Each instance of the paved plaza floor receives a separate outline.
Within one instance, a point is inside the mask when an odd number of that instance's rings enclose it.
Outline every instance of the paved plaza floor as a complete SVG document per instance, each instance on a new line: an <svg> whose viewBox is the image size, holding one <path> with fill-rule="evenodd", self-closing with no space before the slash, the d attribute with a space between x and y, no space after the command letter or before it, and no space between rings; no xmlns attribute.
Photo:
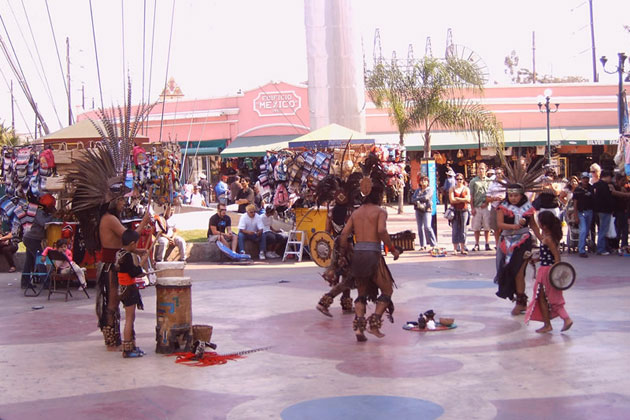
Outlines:
<svg viewBox="0 0 630 420"><path fill-rule="evenodd" d="M175 363L175 358L155 353L156 288L142 290L146 310L138 313L136 322L137 342L148 354L142 359L123 359L120 353L106 351L96 323L93 288L90 299L77 293L66 303L63 296L24 298L16 274L0 273L0 419L311 419L630 419L630 257L595 256L585 259L563 255L578 270L577 284L565 293L566 308L575 322L570 330L561 334L562 320L553 320L553 333L536 334L539 323L523 324L523 316L510 316L512 304L495 296L493 252L472 253L467 257L434 258L418 251L405 252L397 262L386 257L398 286L393 297L396 307L394 324L385 321L382 340L368 334L368 343L357 343L351 328L353 315L343 315L337 299L331 308L334 318L327 318L314 309L327 287L320 274L324 271L308 260L300 263L260 262L248 266L189 263L185 272L192 280L193 323L214 325L213 340L222 354L270 346L268 350L247 354L244 358L209 367L191 367ZM440 332L415 332L403 330L403 325L428 309L455 319L458 328ZM401 216L391 214L390 233L416 226L409 210ZM440 221L440 243L448 244L450 230ZM527 293L531 296L532 279L529 273Z"/></svg>

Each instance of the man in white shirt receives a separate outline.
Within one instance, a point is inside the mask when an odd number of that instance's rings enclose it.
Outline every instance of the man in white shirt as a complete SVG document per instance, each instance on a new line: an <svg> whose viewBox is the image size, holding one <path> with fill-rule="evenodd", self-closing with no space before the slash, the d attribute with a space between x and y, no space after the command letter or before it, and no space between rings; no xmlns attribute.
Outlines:
<svg viewBox="0 0 630 420"><path fill-rule="evenodd" d="M156 261L163 261L165 256L166 251L169 245L174 245L178 247L180 257L179 261L186 261L186 242L182 237L176 234L177 231L175 223L171 216L171 209L169 206L163 216L156 215L156 232L158 236L156 254Z"/></svg>
<svg viewBox="0 0 630 420"><path fill-rule="evenodd" d="M281 242L285 239L280 230L274 229L272 223L276 211L274 207L270 205L266 207L265 214L261 216L261 218L263 225L263 241L265 244L265 248L267 248L267 243L270 243L277 247L277 244ZM273 251L267 251L266 254L267 258L280 258L280 255Z"/></svg>
<svg viewBox="0 0 630 420"><path fill-rule="evenodd" d="M194 186L193 191L193 192L190 199L190 203L192 206L201 207L206 207L206 202L204 196L202 195L198 186Z"/></svg>
<svg viewBox="0 0 630 420"><path fill-rule="evenodd" d="M238 246L241 254L245 254L245 240L250 240L258 243L260 251L259 256L259 260L265 260L266 244L263 238L263 231L264 227L260 215L256 214L256 208L254 204L249 204L246 208L246 213L241 216L238 227L239 230L238 235Z"/></svg>

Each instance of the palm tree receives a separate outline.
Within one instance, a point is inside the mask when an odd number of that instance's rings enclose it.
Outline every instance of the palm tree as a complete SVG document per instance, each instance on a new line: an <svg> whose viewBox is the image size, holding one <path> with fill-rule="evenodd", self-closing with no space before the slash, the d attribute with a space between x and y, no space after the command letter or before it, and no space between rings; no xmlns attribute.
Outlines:
<svg viewBox="0 0 630 420"><path fill-rule="evenodd" d="M396 60L392 60L391 65L381 62L376 65L373 70L366 75L365 85L370 98L377 107L382 108L387 107L390 117L397 128L399 133L399 144L404 146L404 138L405 134L412 130L416 124L414 116L415 112L415 104L413 100L413 88L416 84L414 78L415 74L404 71L398 65Z"/></svg>
<svg viewBox="0 0 630 420"><path fill-rule="evenodd" d="M16 146L20 144L20 139L13 129L5 127L1 122L0 124L0 146Z"/></svg>
<svg viewBox="0 0 630 420"><path fill-rule="evenodd" d="M448 57L444 60L440 60L430 57L425 57L417 63L413 70L416 74L415 78L419 83L413 88L413 100L415 107L413 116L418 127L422 129L424 142L424 157L431 157L431 131L436 128L452 131L462 131L476 134L488 144L493 144L501 155L503 148L503 137L501 125L493 114L474 101L466 98L466 94L479 95L483 94L483 78L477 67L472 62L454 57Z"/></svg>

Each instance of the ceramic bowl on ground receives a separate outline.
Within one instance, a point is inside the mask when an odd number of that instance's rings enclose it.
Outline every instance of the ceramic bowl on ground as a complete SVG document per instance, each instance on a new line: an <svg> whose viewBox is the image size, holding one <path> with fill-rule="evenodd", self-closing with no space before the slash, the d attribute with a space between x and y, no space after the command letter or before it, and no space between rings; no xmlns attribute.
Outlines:
<svg viewBox="0 0 630 420"><path fill-rule="evenodd" d="M439 318L439 323L444 326L449 326L453 324L454 323L454 319L452 318Z"/></svg>

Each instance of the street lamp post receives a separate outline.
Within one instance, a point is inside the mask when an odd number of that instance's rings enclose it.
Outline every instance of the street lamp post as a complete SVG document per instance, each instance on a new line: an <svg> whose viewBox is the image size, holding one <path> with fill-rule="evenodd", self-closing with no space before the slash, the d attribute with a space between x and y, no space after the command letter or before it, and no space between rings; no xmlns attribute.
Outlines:
<svg viewBox="0 0 630 420"><path fill-rule="evenodd" d="M551 164L551 156L550 133L550 113L554 113L558 111L559 104L555 104L555 109L551 111L550 105L552 90L547 88L544 92L544 96L540 95L538 98L538 106L540 112L546 113L546 119L547 141L547 164Z"/></svg>
<svg viewBox="0 0 630 420"><path fill-rule="evenodd" d="M619 133L622 134L624 130L623 129L623 83L624 67L625 61L627 57L623 52L618 53L618 58L619 62L615 70L611 71L606 70L606 66L607 60L606 56L602 56L599 61L602 63L603 69L606 73L611 74L618 73L618 115ZM630 81L630 72L627 80L625 81Z"/></svg>

